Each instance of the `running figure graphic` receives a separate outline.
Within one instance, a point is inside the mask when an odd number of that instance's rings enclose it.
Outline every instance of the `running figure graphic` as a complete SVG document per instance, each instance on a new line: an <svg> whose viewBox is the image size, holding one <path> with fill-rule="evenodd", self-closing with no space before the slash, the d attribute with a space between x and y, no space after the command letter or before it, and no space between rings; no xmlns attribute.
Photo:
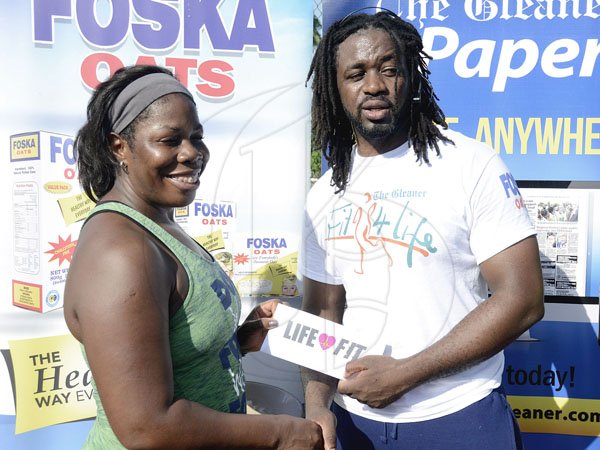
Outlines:
<svg viewBox="0 0 600 450"><path fill-rule="evenodd" d="M360 249L360 257L359 268L354 270L358 274L364 274L363 265L365 253L369 250L375 250L380 246L388 257L388 267L393 265L393 261L385 246L383 239L379 237L374 237L370 236L372 225L372 217L376 210L378 204L373 199L370 193L368 192L364 194L366 198L366 208L359 207L354 216L353 221L356 226L354 234L356 242Z"/></svg>

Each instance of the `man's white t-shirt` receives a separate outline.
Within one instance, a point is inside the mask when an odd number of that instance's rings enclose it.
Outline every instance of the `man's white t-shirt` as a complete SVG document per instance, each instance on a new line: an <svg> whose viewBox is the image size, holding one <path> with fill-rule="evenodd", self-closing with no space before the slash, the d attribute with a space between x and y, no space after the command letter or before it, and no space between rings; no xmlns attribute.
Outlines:
<svg viewBox="0 0 600 450"><path fill-rule="evenodd" d="M426 348L444 336L470 312L488 297L487 286L480 272L479 264L510 246L535 233L513 177L496 153L487 146L456 132L442 131L455 145L440 143L441 157L430 151L429 164L417 161L413 149L406 144L385 154L372 157L362 157L354 151L350 180L345 191L337 194L331 184L331 169L310 190L306 206L303 242L299 266L301 275L320 282L345 286L347 305L342 323L360 333L371 335L376 332L378 343L391 346L391 356L398 359L410 356ZM394 422L408 422L426 420L453 413L483 398L500 384L505 359L500 353L466 370L428 382L410 391L384 409L373 409L346 396L336 394L335 402L354 413L375 420Z"/></svg>

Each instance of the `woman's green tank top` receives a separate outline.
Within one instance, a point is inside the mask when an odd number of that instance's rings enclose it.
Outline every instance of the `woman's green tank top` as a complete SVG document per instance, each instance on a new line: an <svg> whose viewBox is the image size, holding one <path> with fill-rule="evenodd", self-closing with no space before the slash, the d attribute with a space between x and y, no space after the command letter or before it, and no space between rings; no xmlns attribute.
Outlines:
<svg viewBox="0 0 600 450"><path fill-rule="evenodd" d="M187 247L153 221L132 208L117 202L109 202L96 205L88 218L105 211L111 211L128 217L157 238L174 254L186 271L189 282L188 294L182 305L169 321L169 334L173 373L175 398L183 398L222 412L246 413L245 381L241 364L241 354L236 334L241 308L240 299L234 285L216 261L209 261ZM124 448L117 439L109 424L94 383L94 399L97 405L97 416L83 449L104 450Z"/></svg>

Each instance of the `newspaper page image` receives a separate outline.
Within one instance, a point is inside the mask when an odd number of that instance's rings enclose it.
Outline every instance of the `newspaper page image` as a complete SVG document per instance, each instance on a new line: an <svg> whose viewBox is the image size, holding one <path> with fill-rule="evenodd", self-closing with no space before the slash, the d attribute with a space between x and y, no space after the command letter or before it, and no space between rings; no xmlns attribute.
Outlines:
<svg viewBox="0 0 600 450"><path fill-rule="evenodd" d="M521 191L529 214L536 228L539 247L544 281L544 295L565 296L585 296L586 288L586 267L588 232L589 194L584 191L557 189L523 188Z"/></svg>

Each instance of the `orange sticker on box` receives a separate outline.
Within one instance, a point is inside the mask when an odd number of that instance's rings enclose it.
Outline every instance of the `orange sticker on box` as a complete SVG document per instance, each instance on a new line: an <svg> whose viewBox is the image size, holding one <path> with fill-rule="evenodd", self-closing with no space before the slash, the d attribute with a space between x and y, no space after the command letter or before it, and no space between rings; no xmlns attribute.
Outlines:
<svg viewBox="0 0 600 450"><path fill-rule="evenodd" d="M49 181L44 184L44 188L48 193L57 194L62 194L70 192L72 190L72 186L69 183L61 181Z"/></svg>

